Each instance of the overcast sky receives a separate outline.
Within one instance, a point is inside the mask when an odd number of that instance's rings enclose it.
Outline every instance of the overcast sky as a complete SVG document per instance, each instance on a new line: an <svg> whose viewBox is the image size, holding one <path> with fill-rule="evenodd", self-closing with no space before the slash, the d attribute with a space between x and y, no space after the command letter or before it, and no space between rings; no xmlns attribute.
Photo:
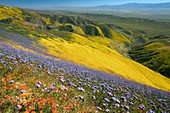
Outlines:
<svg viewBox="0 0 170 113"><path fill-rule="evenodd" d="M0 0L0 5L13 6L15 6L25 8L43 8L47 7L50 8L48 7L63 6L67 6L71 7L74 6L78 7L85 6L89 6L106 5L115 5L129 3L158 3L170 2L170 0Z"/></svg>

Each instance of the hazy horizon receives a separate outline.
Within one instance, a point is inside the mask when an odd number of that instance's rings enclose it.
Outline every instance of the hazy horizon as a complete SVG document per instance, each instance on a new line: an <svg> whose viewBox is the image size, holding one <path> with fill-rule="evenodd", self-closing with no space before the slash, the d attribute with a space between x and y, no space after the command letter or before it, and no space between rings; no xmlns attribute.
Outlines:
<svg viewBox="0 0 170 113"><path fill-rule="evenodd" d="M36 9L39 8L43 8L58 7L56 6L61 7L89 7L103 5L119 5L129 3L165 3L170 2L169 0L148 0L150 1L146 0L121 0L117 1L113 0L104 0L106 1L100 0L85 0L87 1L81 0L35 0L37 1L33 0L1 0L0 3L0 5L6 5L4 6L15 7L28 8L32 8Z"/></svg>

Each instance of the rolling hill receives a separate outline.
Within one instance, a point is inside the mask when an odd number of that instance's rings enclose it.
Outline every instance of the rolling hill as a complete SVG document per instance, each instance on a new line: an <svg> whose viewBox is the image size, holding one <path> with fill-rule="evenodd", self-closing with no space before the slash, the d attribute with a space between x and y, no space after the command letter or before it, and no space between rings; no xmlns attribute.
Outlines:
<svg viewBox="0 0 170 113"><path fill-rule="evenodd" d="M170 44L168 40L169 40L169 38L167 39L158 39L151 42L149 42L144 45L142 45L138 47L136 47L129 51L130 56L136 61L137 61L156 71L157 71L169 78L170 78L170 70L169 72L170 68L169 69L170 61L169 63L170 59L170 58L168 54L170 54L170 47L169 49Z"/></svg>
<svg viewBox="0 0 170 113"><path fill-rule="evenodd" d="M120 32L116 31L114 27L109 25L103 26L101 24L85 19L78 17L74 17L59 15L60 16L41 15L34 12L21 9L14 10L11 8L1 6L0 10L1 14L1 30L0 34L2 42L12 46L15 48L19 48L27 51L48 56L54 57L72 62L112 74L116 74L129 80L132 80L142 84L144 84L160 89L164 90L169 91L170 81L169 79L154 71L136 62L125 57L120 51L125 49L128 45L135 42L135 38L129 38L124 34ZM10 18L10 22L6 21ZM23 45L22 40L24 40L24 44ZM110 33L110 35L107 34Z"/></svg>
<svg viewBox="0 0 170 113"><path fill-rule="evenodd" d="M5 113L24 113L73 113L88 113L95 112L99 113L120 112L144 112L148 113L157 112L169 112L170 98L170 79L160 74L156 71L166 72L168 76L169 56L169 44L168 31L165 35L161 28L157 34L153 35L146 31L147 26L143 26L143 30L129 29L125 29L125 27L119 26L105 20L106 16L99 15L95 17L91 15L89 16L94 18L85 18L81 15L72 15L58 14L54 15L50 14L40 14L34 11L17 8L11 8L3 6L0 6L0 89L0 112ZM138 27L142 24L145 23L152 28L154 28L154 24L157 23L156 27L165 25L164 27L168 28L168 25L161 23L144 19L132 18L136 23L141 22ZM122 19L120 23L126 21L126 17ZM104 22L97 21L99 17ZM151 66L152 70L145 66ZM117 21L121 18L117 17ZM92 20L96 18L96 21ZM131 19L128 19L132 23Z"/></svg>

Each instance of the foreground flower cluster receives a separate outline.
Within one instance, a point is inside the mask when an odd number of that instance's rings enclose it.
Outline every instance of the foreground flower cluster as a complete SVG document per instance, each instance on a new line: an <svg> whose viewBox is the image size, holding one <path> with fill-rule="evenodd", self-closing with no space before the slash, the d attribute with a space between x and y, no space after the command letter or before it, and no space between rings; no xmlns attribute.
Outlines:
<svg viewBox="0 0 170 113"><path fill-rule="evenodd" d="M63 61L50 59L27 52L21 50L17 50L5 45L0 45L0 87L1 85L0 94L0 112L6 113L7 112L43 113L62 113L60 112L68 113L72 112L73 113L101 112L113 113L114 112L141 112L154 113L159 112L168 113L170 110L170 93L162 91L143 85L130 81L124 79L116 76L111 75L84 67L73 64Z"/></svg>

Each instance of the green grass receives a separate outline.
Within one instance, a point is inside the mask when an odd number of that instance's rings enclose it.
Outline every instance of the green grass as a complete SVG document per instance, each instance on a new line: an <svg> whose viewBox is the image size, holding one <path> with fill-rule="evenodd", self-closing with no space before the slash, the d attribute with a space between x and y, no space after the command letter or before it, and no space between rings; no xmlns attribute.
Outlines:
<svg viewBox="0 0 170 113"><path fill-rule="evenodd" d="M167 40L169 39L164 39L160 40L157 40L142 46L138 47L135 48L130 51L130 56L135 60L152 69L159 72L167 77L170 77L169 75L170 75L169 71L170 65L170 56L169 58L170 50L170 44Z"/></svg>
<svg viewBox="0 0 170 113"><path fill-rule="evenodd" d="M159 35L161 34L166 35L170 35L169 32L170 34L170 23L168 22L163 22L150 20L146 19L138 18L131 18L119 17L111 15L103 14L92 14L88 13L90 14L84 13L86 14L77 13L79 14L74 14L80 16L87 19L92 20L92 21L106 24L111 24L122 27L123 29L135 31L143 31L147 33L151 36L152 35Z"/></svg>

